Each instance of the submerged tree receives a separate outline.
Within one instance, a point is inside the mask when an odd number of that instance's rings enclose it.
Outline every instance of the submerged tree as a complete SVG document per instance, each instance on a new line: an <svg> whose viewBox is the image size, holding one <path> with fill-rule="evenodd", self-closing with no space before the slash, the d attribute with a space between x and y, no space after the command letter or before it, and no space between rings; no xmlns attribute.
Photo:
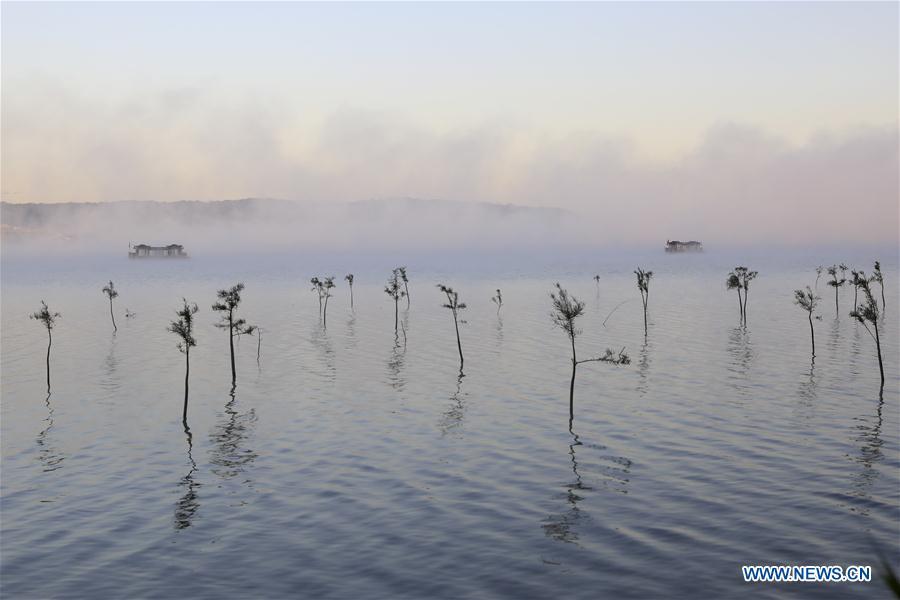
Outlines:
<svg viewBox="0 0 900 600"><path fill-rule="evenodd" d="M57 319L61 317L60 313L56 312L51 312L45 302L41 299L41 309L30 315L30 318L41 322L46 327L48 334L48 345L46 359L46 368L47 390L49 395L50 389L50 357L52 342L52 330L55 325Z"/></svg>
<svg viewBox="0 0 900 600"><path fill-rule="evenodd" d="M806 290L795 290L795 298L794 302L808 313L809 324L810 328L812 348L812 358L815 359L815 340L813 323L814 313L819 301L821 298L813 293L813 292L807 285ZM815 316L816 320L822 317Z"/></svg>
<svg viewBox="0 0 900 600"><path fill-rule="evenodd" d="M584 302L578 300L567 292L560 284L555 283L556 291L550 294L553 306L551 317L552 321L566 333L570 340L572 351L572 373L570 385L570 423L574 416L574 387L577 365L587 362L605 362L617 365L630 364L630 358L624 353L624 348L616 354L608 347L604 355L594 358L578 360L576 353L575 339L581 332L575 325L575 319L581 316L584 312Z"/></svg>
<svg viewBox="0 0 900 600"><path fill-rule="evenodd" d="M848 283L854 288L854 312L857 308L858 304L858 296L859 290L864 273L861 271L851 270L851 278Z"/></svg>
<svg viewBox="0 0 900 600"><path fill-rule="evenodd" d="M327 308L328 300L332 297L331 290L336 286L334 282L334 276L324 277L323 285L324 293L323 320L323 326L327 326Z"/></svg>
<svg viewBox="0 0 900 600"><path fill-rule="evenodd" d="M345 279L348 283L350 291L351 307L352 311L354 306L353 289L354 276L352 273L345 275Z"/></svg>
<svg viewBox="0 0 900 600"><path fill-rule="evenodd" d="M335 286L334 281L334 275L320 280L318 277L314 277L310 280L313 285L312 290L317 292L319 301L320 311L320 315L323 319L323 326L327 326L327 306L328 300L331 296L332 298L331 291Z"/></svg>
<svg viewBox="0 0 900 600"><path fill-rule="evenodd" d="M102 287L102 292L108 296L109 300L110 310L110 314L115 333L117 329L114 317L113 308L113 299L119 295L117 291L115 290L113 282L110 280L107 286Z"/></svg>
<svg viewBox="0 0 900 600"><path fill-rule="evenodd" d="M880 262L876 260L874 263L874 269L873 280L878 283L879 283L882 301L882 312L885 312L886 308L885 298L884 294L884 290L883 275L881 269Z"/></svg>
<svg viewBox="0 0 900 600"><path fill-rule="evenodd" d="M400 277L403 283L404 291L407 301L407 309L410 305L410 296L408 290L408 281L407 270L405 266L400 266L398 269Z"/></svg>
<svg viewBox="0 0 900 600"><path fill-rule="evenodd" d="M739 294L741 289L743 290L743 302L741 316L743 324L746 325L747 313L747 303L749 292L749 288L750 282L758 276L758 272L750 270L743 266L737 266L729 275L729 282L733 274L737 279Z"/></svg>
<svg viewBox="0 0 900 600"><path fill-rule="evenodd" d="M742 279L743 288L744 292L744 321L746 326L747 312L747 308L750 282L755 279L758 275L757 271L748 270L744 275Z"/></svg>
<svg viewBox="0 0 900 600"><path fill-rule="evenodd" d="M406 292L401 287L401 277L399 268L395 268L384 289L385 293L389 295L395 302L395 334L398 330L398 325L399 321L398 314L398 307L399 299L405 296Z"/></svg>
<svg viewBox="0 0 900 600"><path fill-rule="evenodd" d="M199 310L196 303L189 303L183 298L183 307L176 312L178 318L176 321L172 321L167 329L178 336L180 340L177 344L178 350L185 355L186 362L185 381L185 391L183 413L183 423L187 428L187 417L189 382L189 373L190 365L189 358L190 348L196 347L196 340L193 335L194 325L194 316Z"/></svg>
<svg viewBox="0 0 900 600"><path fill-rule="evenodd" d="M220 322L214 326L229 330L229 344L232 378L232 384L236 384L236 373L234 343L234 338L243 335L252 335L256 328L247 324L244 318L235 318L235 312L241 301L241 293L245 287L243 283L239 283L229 289L218 290L217 295L220 300L212 305L212 310L223 313Z"/></svg>
<svg viewBox="0 0 900 600"><path fill-rule="evenodd" d="M447 297L448 301L443 307L450 309L453 315L460 361L460 371L462 371L464 360L461 345L458 324L458 311L467 308L466 303L460 303L458 299L458 293L451 288L442 284L436 285Z"/></svg>
<svg viewBox="0 0 900 600"><path fill-rule="evenodd" d="M323 288L324 282L317 277L310 278L310 283L312 284L311 291L316 291L319 304L319 313L321 318L322 313L323 297Z"/></svg>
<svg viewBox="0 0 900 600"><path fill-rule="evenodd" d="M851 312L850 316L854 318L865 327L867 331L876 343L876 347L879 366L882 392L884 385L884 373L882 355L880 343L880 336L879 327L882 317L877 302L874 297L871 290L870 284L873 279L866 278L864 273L861 273L861 279L860 288L862 289L864 297L862 302L857 309ZM868 325L872 326L871 330Z"/></svg>
<svg viewBox="0 0 900 600"><path fill-rule="evenodd" d="M815 287L817 290L818 283L822 273L824 271L824 267L820 265L816 267L815 272L816 270L816 276Z"/></svg>
<svg viewBox="0 0 900 600"><path fill-rule="evenodd" d="M645 338L647 334L647 309L649 294L649 282L653 275L653 271L645 271L640 268L634 271L637 278L637 285L641 294L643 309L644 320Z"/></svg>
<svg viewBox="0 0 900 600"><path fill-rule="evenodd" d="M827 282L828 285L834 288L835 294L835 302L836 316L839 316L839 295L838 297L839 288L843 286L846 282L846 278L838 279L838 272L839 266L833 265L827 268L827 273L833 278Z"/></svg>
<svg viewBox="0 0 900 600"><path fill-rule="evenodd" d="M726 286L728 290L736 289L738 295L740 316L741 322L743 322L744 314L743 300L742 298L741 291L742 287L738 276L733 270L728 276L726 280Z"/></svg>
<svg viewBox="0 0 900 600"><path fill-rule="evenodd" d="M754 280L759 273L758 271L752 271L746 267L735 267L733 271L728 274L728 278L725 282L729 290L733 287L737 288L738 294L738 301L741 301L741 290L744 290L744 297L741 306L741 321L745 326L747 323L747 298L750 294L750 282Z"/></svg>
<svg viewBox="0 0 900 600"><path fill-rule="evenodd" d="M501 309L503 304L502 294L500 289L496 289L496 295L490 299L497 305L497 314L499 315Z"/></svg>

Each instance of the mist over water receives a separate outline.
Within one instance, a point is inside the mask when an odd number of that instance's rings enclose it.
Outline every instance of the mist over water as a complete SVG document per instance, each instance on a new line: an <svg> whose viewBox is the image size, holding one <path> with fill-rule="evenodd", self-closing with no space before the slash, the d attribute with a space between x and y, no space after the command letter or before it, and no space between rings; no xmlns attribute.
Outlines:
<svg viewBox="0 0 900 600"><path fill-rule="evenodd" d="M651 3L5 2L0 31L0 598L376 599L829 598L890 598L880 572L883 559L900 571L900 150L897 3ZM836 293L815 268L841 265L870 274L881 261L886 308L878 329L881 347L854 317L851 281ZM871 583L747 584L742 565L872 566ZM753 270L746 316L727 274L739 265ZM130 259L137 245L182 247L177 259ZM667 241L702 241L703 253L665 253ZM811 350L808 285L820 296Z"/></svg>
<svg viewBox="0 0 900 600"><path fill-rule="evenodd" d="M425 252L439 254L518 248L525 252L573 246L590 242L589 229L578 215L561 209L406 198L345 203L305 202L265 199L206 202L134 202L3 205L4 253L19 256L117 255L133 244L165 245L179 242L194 256L233 256L291 252L326 255L335 253L365 255L374 252Z"/></svg>
<svg viewBox="0 0 900 600"><path fill-rule="evenodd" d="M577 597L736 597L747 592L739 572L742 564L877 564L875 548L894 549L900 482L897 316L899 312L897 257L836 248L798 252L711 250L699 255L666 255L661 248L535 252L402 253L391 249L363 253L316 251L217 254L198 252L189 260L130 261L122 252L46 258L4 254L2 266L2 592L12 597L123 597L174 596L457 597ZM873 341L851 318L853 290L842 289L837 320L831 291L821 279L816 361L810 362L807 316L791 302L794 288L815 284L814 266L840 262L869 271L874 258L882 259L888 304L883 339L887 381L880 401ZM580 357L624 347L633 360L629 366L581 365L575 387L575 422L568 425L569 340L549 322L549 291L557 280L588 305L577 341ZM239 314L263 329L258 365L256 337L237 341L237 386L232 395L227 334L213 327L215 291L241 281L247 285ZM183 296L199 304L186 435L181 422L184 359L166 328ZM760 597L882 597L887 592L875 581L869 584L757 585ZM724 290L725 274L738 263L760 271L751 288L747 329L741 328L734 293ZM381 291L392 266L409 267L411 303L399 305L403 332L394 335L392 301ZM54 331L51 396L45 382L46 331L27 318L42 298L63 315ZM470 307L460 313L465 372L460 378L453 323L436 283L451 284ZM314 275L337 275L325 330L307 280ZM653 269L646 340L633 268ZM118 333L113 336L106 297L99 290L110 278L116 282ZM355 272L355 311L350 311L346 272ZM499 286L505 301L499 316L490 298Z"/></svg>

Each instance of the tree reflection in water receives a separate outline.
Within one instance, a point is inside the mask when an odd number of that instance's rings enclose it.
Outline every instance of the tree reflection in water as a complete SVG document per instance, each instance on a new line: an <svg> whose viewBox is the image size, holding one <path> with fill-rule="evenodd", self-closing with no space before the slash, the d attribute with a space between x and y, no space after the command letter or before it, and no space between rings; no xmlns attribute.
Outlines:
<svg viewBox="0 0 900 600"><path fill-rule="evenodd" d="M736 392L737 399L734 403L743 406L744 402L752 398L752 389L753 384L750 371L755 354L751 342L749 332L746 327L737 327L732 330L729 339L729 343L727 348L731 361L727 366L733 386Z"/></svg>
<svg viewBox="0 0 900 600"><path fill-rule="evenodd" d="M799 400L798 409L798 416L803 416L808 420L813 417L815 410L815 403L817 399L818 391L818 381L815 372L815 360L814 356L811 360L808 376L800 382L797 393Z"/></svg>
<svg viewBox="0 0 900 600"><path fill-rule="evenodd" d="M39 447L39 459L42 464L44 472L51 472L60 468L66 456L52 445L50 437L50 433L54 426L54 421L53 417L54 411L50 401L51 393L48 392L45 398L45 404L47 408L47 416L43 421L48 425L37 435L36 442Z"/></svg>
<svg viewBox="0 0 900 600"><path fill-rule="evenodd" d="M321 327L313 328L312 341L315 346L320 349L324 368L326 373L326 379L332 383L336 382L337 378L336 358L333 344L328 335L327 330Z"/></svg>
<svg viewBox="0 0 900 600"><path fill-rule="evenodd" d="M638 369L639 382L636 388L636 390L641 398L645 397L647 393L649 381L648 380L650 364L649 343L646 337L639 354Z"/></svg>
<svg viewBox="0 0 900 600"><path fill-rule="evenodd" d="M395 333L395 339L391 354L387 362L388 374L388 382L395 391L400 392L404 389L406 382L402 375L402 371L404 366L406 350L405 336L401 342L401 336Z"/></svg>
<svg viewBox="0 0 900 600"><path fill-rule="evenodd" d="M451 403L448 409L444 413L439 424L443 436L459 428L462 424L466 406L464 400L465 394L461 393L461 385L462 381L465 376L461 368L456 381L456 387L455 391L450 397Z"/></svg>
<svg viewBox="0 0 900 600"><path fill-rule="evenodd" d="M195 474L197 470L197 466L192 454L192 434L189 427L185 424L184 429L187 441L187 454L188 460L191 466L188 472L179 482L179 486L184 488L184 494L176 503L174 519L174 525L176 529L184 529L190 527L193 519L199 507L199 502L197 489L202 485L195 480Z"/></svg>
<svg viewBox="0 0 900 600"><path fill-rule="evenodd" d="M212 448L210 461L213 466L212 472L224 479L230 479L244 472L245 468L253 462L257 456L255 452L244 447L247 440L257 419L254 408L241 415L235 408L236 402L235 387L232 387L229 400L225 407L226 418L215 427L211 435Z"/></svg>
<svg viewBox="0 0 900 600"><path fill-rule="evenodd" d="M850 494L862 500L851 508L852 511L865 515L869 514L871 502L871 489L879 475L876 465L884 459L882 448L884 441L881 437L881 432L883 424L883 411L884 401L882 393L879 397L874 418L870 419L859 417L855 419L861 423L855 427L856 434L855 441L861 443L859 455L852 460L860 466L860 470L854 477Z"/></svg>
<svg viewBox="0 0 900 600"><path fill-rule="evenodd" d="M111 339L110 348L104 363L103 375L100 381L100 386L104 389L105 394L97 399L98 404L103 404L110 405L114 403L121 387L121 383L117 373L119 360L116 355L117 336L113 334Z"/></svg>
<svg viewBox="0 0 900 600"><path fill-rule="evenodd" d="M607 450L606 446L591 444L585 445L574 432L571 420L569 430L573 440L569 445L569 456L573 478L563 486L565 490L564 497L568 507L565 511L549 515L542 525L546 535L559 541L579 545L580 526L591 518L579 504L595 489L585 481L580 470L576 449L584 448L603 451ZM602 462L599 466L597 482L605 489L619 493L628 493L627 486L630 479L631 460L621 456L602 455L598 457Z"/></svg>
<svg viewBox="0 0 900 600"><path fill-rule="evenodd" d="M583 493L593 489L584 483L578 469L578 465L576 453L576 448L582 444L570 425L570 433L573 437L572 442L569 446L569 452L574 479L568 483L564 485L566 502L569 504L568 509L564 512L548 516L542 527L547 535L559 541L578 545L578 537L577 525L582 519L587 518L587 514L582 512L578 505L584 498Z"/></svg>

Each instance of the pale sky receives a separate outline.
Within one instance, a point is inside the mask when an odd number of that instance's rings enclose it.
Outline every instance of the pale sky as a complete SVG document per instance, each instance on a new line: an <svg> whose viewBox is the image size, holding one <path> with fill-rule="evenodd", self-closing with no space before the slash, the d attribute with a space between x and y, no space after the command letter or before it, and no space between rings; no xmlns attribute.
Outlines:
<svg viewBox="0 0 900 600"><path fill-rule="evenodd" d="M898 3L613 3L543 4L57 3L2 3L2 193L6 201L207 200L253 196L322 200L357 200L371 197L406 196L573 207L613 204L633 195L660 194L659 203L680 202L668 185L699 185L707 171L719 189L729 190L728 170L763 169L768 176L787 160L800 161L812 176L846 166L852 179L879 179L866 200L895 211L898 120Z"/></svg>

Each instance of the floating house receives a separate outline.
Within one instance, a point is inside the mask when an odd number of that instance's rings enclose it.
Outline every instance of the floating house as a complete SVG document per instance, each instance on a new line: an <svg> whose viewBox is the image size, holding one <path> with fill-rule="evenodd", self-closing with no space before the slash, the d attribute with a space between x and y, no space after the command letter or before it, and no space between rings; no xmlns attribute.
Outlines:
<svg viewBox="0 0 900 600"><path fill-rule="evenodd" d="M703 248L702 243L698 241L688 241L684 242L676 240L670 240L666 242L665 252L702 252Z"/></svg>
<svg viewBox="0 0 900 600"><path fill-rule="evenodd" d="M144 244L140 244L129 247L129 258L186 258L189 256L184 251L183 246L178 244L172 244L165 246L152 246Z"/></svg>

